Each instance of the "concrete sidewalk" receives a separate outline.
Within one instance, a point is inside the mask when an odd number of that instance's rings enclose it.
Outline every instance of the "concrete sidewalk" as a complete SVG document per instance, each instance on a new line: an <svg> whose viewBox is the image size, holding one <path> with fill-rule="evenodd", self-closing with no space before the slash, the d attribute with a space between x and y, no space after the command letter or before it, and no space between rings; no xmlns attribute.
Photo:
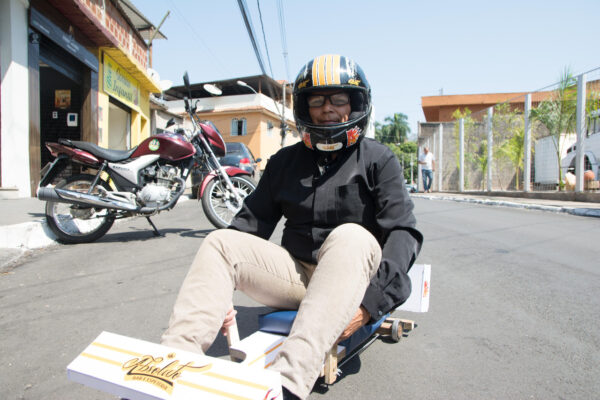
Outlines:
<svg viewBox="0 0 600 400"><path fill-rule="evenodd" d="M490 194L483 192L466 192L462 193L454 192L434 192L430 193L416 193L412 194L414 197L435 200L440 200L466 202L494 206L499 206L520 208L545 211L566 213L579 216L600 217L600 194L598 197L598 202L591 200L597 196L586 196L581 199L589 201L576 201L572 199L572 193L557 193L528 193L526 198L524 193L516 192L493 192Z"/></svg>
<svg viewBox="0 0 600 400"><path fill-rule="evenodd" d="M45 214L45 208L46 202L38 200L37 198L23 198L19 199L0 199L0 274L3 268L10 265L15 262L28 251L45 247L57 244L56 237L47 225ZM189 199L189 190L180 197L179 201L185 201ZM114 223L117 223L124 220L118 220Z"/></svg>
<svg viewBox="0 0 600 400"><path fill-rule="evenodd" d="M56 238L46 224L45 217L45 203L35 198L25 198L21 199L0 199L0 272L3 267L17 261L26 251L46 247L57 243ZM411 195L418 198L442 201L451 201L468 202L494 206L514 207L537 210L566 213L574 215L592 217L600 217L600 202L586 201L573 201L571 196L549 195L543 192L538 195L529 193L527 197L523 197L523 193L463 193L442 192L438 193L415 193ZM181 200L186 200L189 198L184 194ZM589 196L581 200L589 200Z"/></svg>
<svg viewBox="0 0 600 400"><path fill-rule="evenodd" d="M45 203L35 198L22 198L20 199L0 199L0 273L6 265L7 266L17 261L23 254L32 249L42 248L56 243L54 235L46 225L45 216Z"/></svg>

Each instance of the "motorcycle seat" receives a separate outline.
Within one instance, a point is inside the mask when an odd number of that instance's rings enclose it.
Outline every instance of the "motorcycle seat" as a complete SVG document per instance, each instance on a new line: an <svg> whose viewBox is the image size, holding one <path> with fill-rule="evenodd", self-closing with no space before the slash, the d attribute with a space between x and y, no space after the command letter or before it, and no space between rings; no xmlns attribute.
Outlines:
<svg viewBox="0 0 600 400"><path fill-rule="evenodd" d="M117 162L125 160L131 157L131 156L137 148L135 147L129 150L119 150L107 149L99 146L92 143L81 141L73 141L69 139L60 139L57 141L61 144L71 147L79 149L84 150L94 155L110 162Z"/></svg>

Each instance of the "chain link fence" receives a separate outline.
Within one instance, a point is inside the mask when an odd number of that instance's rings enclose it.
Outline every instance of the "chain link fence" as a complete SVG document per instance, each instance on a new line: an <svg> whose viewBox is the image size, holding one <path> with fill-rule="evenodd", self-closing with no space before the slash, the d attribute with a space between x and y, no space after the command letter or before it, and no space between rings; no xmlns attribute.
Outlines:
<svg viewBox="0 0 600 400"><path fill-rule="evenodd" d="M419 154L427 147L433 152L437 167L434 173L433 189L437 191L495 191L545 192L556 191L585 191L598 193L598 182L600 155L600 68L574 77L565 72L560 82L540 90L508 100L485 109L472 113L467 109L458 107L454 114L455 122L420 123L418 136ZM422 191L421 170L419 172L419 187ZM582 151L577 150L578 134Z"/></svg>

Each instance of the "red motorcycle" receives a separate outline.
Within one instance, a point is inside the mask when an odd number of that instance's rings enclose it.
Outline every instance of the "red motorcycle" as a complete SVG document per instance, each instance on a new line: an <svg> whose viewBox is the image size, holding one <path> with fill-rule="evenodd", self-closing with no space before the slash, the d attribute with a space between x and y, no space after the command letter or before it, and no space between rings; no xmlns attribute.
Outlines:
<svg viewBox="0 0 600 400"><path fill-rule="evenodd" d="M46 203L46 218L50 228L62 242L71 243L91 242L103 236L111 227L115 219L136 216L145 216L157 235L161 235L149 217L163 211L172 209L185 190L187 177L194 168L199 168L207 172L199 190L198 196L208 219L217 228L227 227L242 205L244 198L254 190L256 185L247 171L231 166L222 166L216 157L225 155L225 142L215 126L209 121L201 121L196 114L197 102L184 97L185 108L194 126L193 134L180 128L174 132L166 132L147 138L135 148L128 150L109 150L87 142L59 139L58 143L50 142L45 144L56 159L42 170L42 178L38 192L38 198ZM91 173L73 174L61 180L54 186L50 185L58 177L64 175L69 166L71 171L84 170ZM190 91L189 79L186 71L183 82Z"/></svg>

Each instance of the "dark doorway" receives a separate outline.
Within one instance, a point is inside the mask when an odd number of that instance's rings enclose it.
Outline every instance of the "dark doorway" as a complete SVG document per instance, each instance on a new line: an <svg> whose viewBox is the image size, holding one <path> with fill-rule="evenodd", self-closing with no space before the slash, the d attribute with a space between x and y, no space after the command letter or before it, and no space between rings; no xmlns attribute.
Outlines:
<svg viewBox="0 0 600 400"><path fill-rule="evenodd" d="M41 163L42 167L53 159L45 144L47 142L56 142L60 138L75 140L81 140L82 83L74 81L52 68L46 64L41 64L39 69L40 75L40 126L41 148Z"/></svg>
<svg viewBox="0 0 600 400"><path fill-rule="evenodd" d="M54 22L32 7L30 11L30 22L28 52L29 84L29 158L31 182L31 190L34 194L39 183L41 168L52 159L44 143L64 138L87 141L97 143L98 125L97 117L98 63L97 57L87 49L92 43L83 44L74 37L86 38L76 31L67 33L64 27L69 27L68 21L62 19L61 15L55 12L47 12L54 17ZM46 2L36 1L37 5L43 5L49 10L53 8L45 6Z"/></svg>

